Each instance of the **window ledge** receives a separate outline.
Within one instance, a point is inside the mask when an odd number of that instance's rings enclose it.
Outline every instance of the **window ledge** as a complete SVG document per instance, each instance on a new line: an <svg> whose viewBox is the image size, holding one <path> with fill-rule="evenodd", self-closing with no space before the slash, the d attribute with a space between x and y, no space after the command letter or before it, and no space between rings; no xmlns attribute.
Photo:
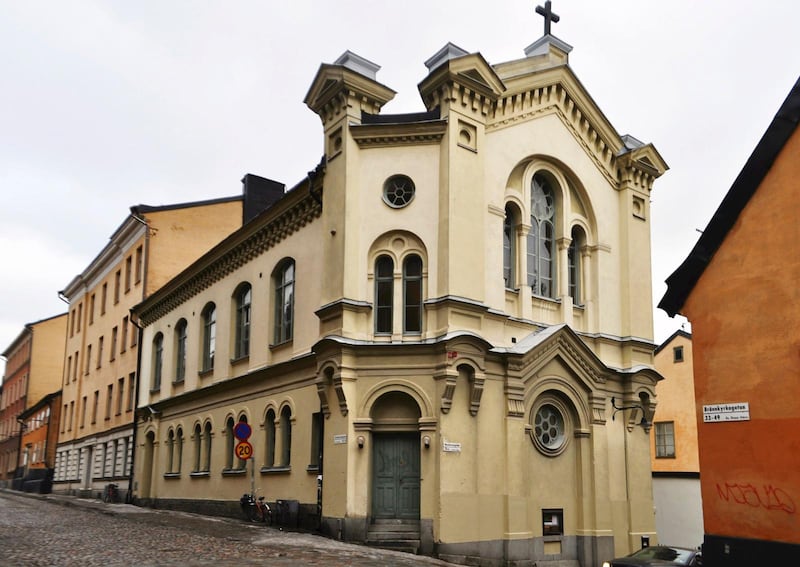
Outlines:
<svg viewBox="0 0 800 567"><path fill-rule="evenodd" d="M237 358L233 358L230 360L230 364L233 365L237 365L249 361L250 354L246 354L248 355L244 355Z"/></svg>
<svg viewBox="0 0 800 567"><path fill-rule="evenodd" d="M185 382L185 381L182 377L181 379L175 380L172 383L173 386L182 386Z"/></svg>
<svg viewBox="0 0 800 567"><path fill-rule="evenodd" d="M198 376L202 378L213 374L214 369L213 367L211 368L201 370L198 372Z"/></svg>
<svg viewBox="0 0 800 567"><path fill-rule="evenodd" d="M178 479L181 477L181 473L164 473L163 477L165 480L174 479Z"/></svg>
<svg viewBox="0 0 800 567"><path fill-rule="evenodd" d="M190 478L206 478L210 477L210 475L209 471L195 471L190 473Z"/></svg>
<svg viewBox="0 0 800 567"><path fill-rule="evenodd" d="M223 469L222 473L222 477L241 476L246 474L246 468L241 468L243 469Z"/></svg>
<svg viewBox="0 0 800 567"><path fill-rule="evenodd" d="M293 339L288 339L288 340L278 343L268 345L271 350L279 350L287 347L291 345L293 341Z"/></svg>
<svg viewBox="0 0 800 567"><path fill-rule="evenodd" d="M319 466L317 465L308 465L306 469L307 472L310 473L318 473L319 471Z"/></svg>
<svg viewBox="0 0 800 567"><path fill-rule="evenodd" d="M263 475L267 475L288 474L291 472L291 466L277 466L273 467L262 467L259 472Z"/></svg>

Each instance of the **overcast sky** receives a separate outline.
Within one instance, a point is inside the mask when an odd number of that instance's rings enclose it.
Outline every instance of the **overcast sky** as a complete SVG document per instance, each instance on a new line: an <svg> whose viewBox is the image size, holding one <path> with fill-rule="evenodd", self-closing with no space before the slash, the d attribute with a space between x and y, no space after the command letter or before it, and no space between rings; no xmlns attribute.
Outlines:
<svg viewBox="0 0 800 567"><path fill-rule="evenodd" d="M7 1L0 2L0 291L0 352L6 349L28 323L67 311L56 294L88 265L135 204L171 204L240 194L242 175L252 173L293 185L317 164L324 148L320 120L302 101L321 62L330 63L348 49L382 66L377 79L399 93L383 110L390 113L423 111L416 85L426 76L424 61L449 41L496 64L522 57L524 48L542 35L543 23L533 0L285 1ZM570 65L617 131L654 144L671 168L656 184L652 196L654 306L667 288L662 282L687 255L799 75L798 0L554 0L553 9L561 18L551 32L572 46ZM655 310L655 341L662 342L683 322Z"/></svg>

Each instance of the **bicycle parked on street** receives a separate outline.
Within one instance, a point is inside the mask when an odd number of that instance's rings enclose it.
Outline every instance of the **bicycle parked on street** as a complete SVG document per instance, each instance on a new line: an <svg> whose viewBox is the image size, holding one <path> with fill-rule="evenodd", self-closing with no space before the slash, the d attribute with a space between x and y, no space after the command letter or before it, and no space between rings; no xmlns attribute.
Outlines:
<svg viewBox="0 0 800 567"><path fill-rule="evenodd" d="M271 526L272 523L272 512L269 506L265 501L265 496L260 496L256 499L253 494L245 493L240 499L240 505L247 520L253 522L261 522Z"/></svg>

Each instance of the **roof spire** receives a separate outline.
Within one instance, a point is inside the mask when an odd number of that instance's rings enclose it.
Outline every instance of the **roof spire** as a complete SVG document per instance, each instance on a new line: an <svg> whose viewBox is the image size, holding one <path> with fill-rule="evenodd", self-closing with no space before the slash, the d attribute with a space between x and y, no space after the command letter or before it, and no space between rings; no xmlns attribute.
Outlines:
<svg viewBox="0 0 800 567"><path fill-rule="evenodd" d="M536 13L544 17L544 35L551 35L551 23L558 23L560 19L558 15L552 12L551 7L551 0L546 0L544 8L537 6L536 9Z"/></svg>

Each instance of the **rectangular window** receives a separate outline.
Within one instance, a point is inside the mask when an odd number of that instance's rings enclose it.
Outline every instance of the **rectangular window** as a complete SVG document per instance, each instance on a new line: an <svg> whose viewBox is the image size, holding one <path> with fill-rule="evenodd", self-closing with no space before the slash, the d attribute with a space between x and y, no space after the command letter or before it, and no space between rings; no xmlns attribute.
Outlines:
<svg viewBox="0 0 800 567"><path fill-rule="evenodd" d="M128 316L124 316L122 324L122 331L120 345L120 351L121 353L126 351L127 345L128 323Z"/></svg>
<svg viewBox="0 0 800 567"><path fill-rule="evenodd" d="M62 424L61 433L64 433L66 430L66 418L68 409L68 405L64 403L63 409L63 413L64 419L62 419Z"/></svg>
<svg viewBox="0 0 800 567"><path fill-rule="evenodd" d="M673 362L676 363L682 362L684 361L684 357L683 346L677 346L673 348Z"/></svg>
<svg viewBox="0 0 800 567"><path fill-rule="evenodd" d="M114 361L117 347L118 328L115 326L112 330L111 348L110 353L110 361Z"/></svg>
<svg viewBox="0 0 800 567"><path fill-rule="evenodd" d="M76 310L72 308L70 316L70 337L74 336L75 331L76 315Z"/></svg>
<svg viewBox="0 0 800 567"><path fill-rule="evenodd" d="M137 346L138 338L138 328L132 320L131 319L131 324L133 328L131 330L131 339L130 344L131 348Z"/></svg>
<svg viewBox="0 0 800 567"><path fill-rule="evenodd" d="M125 381L124 377L118 380L117 405L116 411L116 415L121 415L123 407L124 393L125 392L124 387L124 381Z"/></svg>
<svg viewBox="0 0 800 567"><path fill-rule="evenodd" d="M72 355L68 356L68 362L66 366L65 373L65 378L64 383L66 386L69 382L70 376L70 374L72 370Z"/></svg>
<svg viewBox="0 0 800 567"><path fill-rule="evenodd" d="M106 310L107 294L107 282L104 282L102 286L101 299L101 315L105 314Z"/></svg>
<svg viewBox="0 0 800 567"><path fill-rule="evenodd" d="M132 278L132 267L133 259L131 255L126 258L125 269L125 292L127 293L130 291Z"/></svg>
<svg viewBox="0 0 800 567"><path fill-rule="evenodd" d="M128 379L128 401L127 410L128 412L132 411L134 407L135 389L135 373L130 373Z"/></svg>
<svg viewBox="0 0 800 567"><path fill-rule="evenodd" d="M88 315L89 321L89 325L92 325L94 321L95 306L95 302L96 298L94 292L90 297L89 313Z"/></svg>
<svg viewBox="0 0 800 567"><path fill-rule="evenodd" d="M656 458L675 458L674 422L655 422L655 429Z"/></svg>
<svg viewBox="0 0 800 567"><path fill-rule="evenodd" d="M96 390L94 393L93 409L92 414L92 419L91 423L94 424L96 423L97 419L99 400L99 390Z"/></svg>
<svg viewBox="0 0 800 567"><path fill-rule="evenodd" d="M85 424L86 415L87 407L86 409L87 403L87 396L83 396L82 403L80 428L84 428Z"/></svg>
<svg viewBox="0 0 800 567"><path fill-rule="evenodd" d="M135 283L140 283L142 279L143 265L143 248L140 244L136 251L135 277Z"/></svg>
<svg viewBox="0 0 800 567"><path fill-rule="evenodd" d="M79 363L79 355L78 351L75 351L74 360L73 381L73 382L77 380L78 375Z"/></svg>
<svg viewBox="0 0 800 567"><path fill-rule="evenodd" d="M90 370L91 359L92 345L88 345L87 348L86 352L85 369L85 374L88 375Z"/></svg>
<svg viewBox="0 0 800 567"><path fill-rule="evenodd" d="M107 399L105 419L110 421L111 415L111 411L113 399L113 383L108 385L107 390Z"/></svg>
<svg viewBox="0 0 800 567"><path fill-rule="evenodd" d="M114 296L114 303L117 304L120 298L121 276L121 271L119 270L115 273Z"/></svg>
<svg viewBox="0 0 800 567"><path fill-rule="evenodd" d="M100 368L102 365L102 361L104 345L104 338L102 335L98 340L97 364L97 368Z"/></svg>
<svg viewBox="0 0 800 567"><path fill-rule="evenodd" d="M563 509L542 509L543 527L543 536L559 536L563 535Z"/></svg>
<svg viewBox="0 0 800 567"><path fill-rule="evenodd" d="M81 302L78 306L77 325L77 331L79 334L81 330L82 312L82 304Z"/></svg>
<svg viewBox="0 0 800 567"><path fill-rule="evenodd" d="M73 422L74 414L74 401L70 401L69 412L68 431L72 431Z"/></svg>

